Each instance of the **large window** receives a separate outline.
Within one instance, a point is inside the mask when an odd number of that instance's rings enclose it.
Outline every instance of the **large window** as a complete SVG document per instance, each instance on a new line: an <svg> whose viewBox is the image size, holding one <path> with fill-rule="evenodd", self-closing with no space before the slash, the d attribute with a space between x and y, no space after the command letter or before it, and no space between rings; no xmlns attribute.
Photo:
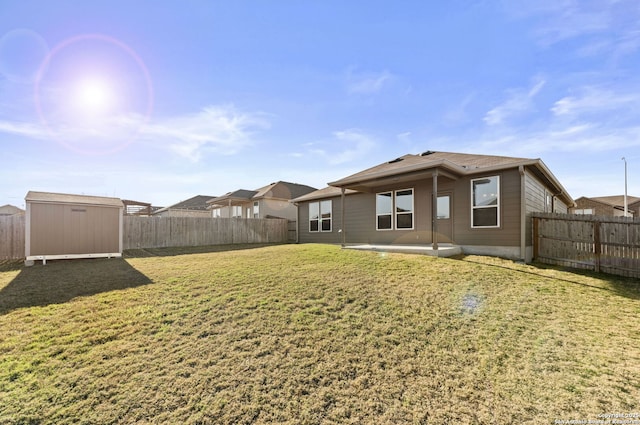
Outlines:
<svg viewBox="0 0 640 425"><path fill-rule="evenodd" d="M413 229L414 223L414 202L413 189L406 189L393 192L384 192L376 194L376 230L409 229Z"/></svg>
<svg viewBox="0 0 640 425"><path fill-rule="evenodd" d="M327 200L325 201L315 202L309 203L309 232L332 232L332 200Z"/></svg>
<svg viewBox="0 0 640 425"><path fill-rule="evenodd" d="M215 218L220 218L221 216L221 208L216 208L212 210L212 217Z"/></svg>
<svg viewBox="0 0 640 425"><path fill-rule="evenodd" d="M253 206L253 218L259 218L259 201L254 201Z"/></svg>
<svg viewBox="0 0 640 425"><path fill-rule="evenodd" d="M392 192L386 192L384 193L380 193L376 195L376 204L377 226L377 230L388 230L392 229L393 221L392 217L393 215L393 196Z"/></svg>
<svg viewBox="0 0 640 425"><path fill-rule="evenodd" d="M472 192L472 227L477 228L500 227L500 210L499 212L500 205L499 176L486 177L488 178L477 179L471 180Z"/></svg>

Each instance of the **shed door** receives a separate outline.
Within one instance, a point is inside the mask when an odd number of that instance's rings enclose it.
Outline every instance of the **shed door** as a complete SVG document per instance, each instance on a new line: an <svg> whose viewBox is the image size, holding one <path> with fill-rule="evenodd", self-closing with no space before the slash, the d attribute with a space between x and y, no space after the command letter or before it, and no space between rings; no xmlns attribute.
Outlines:
<svg viewBox="0 0 640 425"><path fill-rule="evenodd" d="M451 193L439 193L437 199L437 218L438 242L447 243L453 243L453 237L452 198Z"/></svg>

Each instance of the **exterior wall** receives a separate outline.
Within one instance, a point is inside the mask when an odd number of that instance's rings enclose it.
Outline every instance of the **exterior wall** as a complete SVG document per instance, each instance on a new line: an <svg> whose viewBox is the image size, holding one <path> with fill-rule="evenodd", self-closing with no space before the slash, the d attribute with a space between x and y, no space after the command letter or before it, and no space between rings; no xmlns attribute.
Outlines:
<svg viewBox="0 0 640 425"><path fill-rule="evenodd" d="M539 180L531 173L525 170L525 197L526 225L525 234L527 247L532 247L532 225L531 214L537 212L562 213L567 213L568 207L564 202L554 197L552 192Z"/></svg>
<svg viewBox="0 0 640 425"><path fill-rule="evenodd" d="M301 202L298 206L298 215L297 219L298 233L298 241L301 243L320 243L337 244L342 242L342 234L338 231L342 229L341 216L341 207L342 203L341 196L323 199L332 201L332 219L331 232L309 232L309 203L318 201ZM349 205L352 197L364 196L360 194L347 196L346 205Z"/></svg>
<svg viewBox="0 0 640 425"><path fill-rule="evenodd" d="M117 207L97 206L78 204L29 203L27 216L28 238L27 256L49 255L86 254L115 253L121 253L121 245L120 232L122 209Z"/></svg>
<svg viewBox="0 0 640 425"><path fill-rule="evenodd" d="M282 218L290 220L296 220L296 207L287 200L281 199L263 199L265 198L259 200L259 218L265 218L269 217L274 218ZM255 201L252 200L241 204L242 212L242 218L247 218L247 208L249 208L251 212L251 218L253 218L253 206ZM220 208L221 214L220 218L229 218L229 207L225 206ZM207 211L206 217L212 217L212 211Z"/></svg>
<svg viewBox="0 0 640 425"><path fill-rule="evenodd" d="M259 202L259 214L260 218L266 218L267 216L287 219L290 220L296 220L297 216L296 207L290 201L283 199L261 199Z"/></svg>
<svg viewBox="0 0 640 425"><path fill-rule="evenodd" d="M371 193L348 194L345 198L346 243L353 244L432 244L432 178L394 186L379 186ZM453 220L452 241L457 245L506 247L510 249L520 246L520 175L517 169L483 175L473 176L473 179L500 175L500 228L480 229L471 227L471 177L453 180L440 176L438 180L438 194L448 193L452 195L451 212ZM414 188L414 230L376 230L376 193L392 190L400 190ZM332 232L309 232L309 201L301 202L299 206L299 242L304 243L312 242L325 243L341 243L342 235L337 231L342 228L340 224L341 208L341 197L332 197Z"/></svg>

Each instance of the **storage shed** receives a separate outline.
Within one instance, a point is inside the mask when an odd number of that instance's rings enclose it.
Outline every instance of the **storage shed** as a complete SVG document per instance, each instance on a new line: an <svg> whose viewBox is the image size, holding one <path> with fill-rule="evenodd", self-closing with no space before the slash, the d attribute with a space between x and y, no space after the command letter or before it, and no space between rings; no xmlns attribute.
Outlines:
<svg viewBox="0 0 640 425"><path fill-rule="evenodd" d="M124 206L121 200L116 198L54 193L29 191L26 196L25 254L27 266L35 260L42 260L44 265L47 259L63 259L109 257L118 257L122 256L123 238L123 212Z"/></svg>

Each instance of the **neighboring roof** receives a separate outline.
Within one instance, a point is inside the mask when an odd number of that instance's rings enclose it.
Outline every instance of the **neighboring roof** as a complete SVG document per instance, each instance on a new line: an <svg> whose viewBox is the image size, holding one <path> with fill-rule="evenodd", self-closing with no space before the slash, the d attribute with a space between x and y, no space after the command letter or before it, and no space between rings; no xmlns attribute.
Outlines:
<svg viewBox="0 0 640 425"><path fill-rule="evenodd" d="M321 189L317 190L302 196L294 199L290 202L301 202L319 199L324 199L339 196L341 196L341 188L328 186L328 187ZM348 195L358 193L356 190L345 189L345 195Z"/></svg>
<svg viewBox="0 0 640 425"><path fill-rule="evenodd" d="M7 205L0 206L0 215L6 216L7 215L13 215L20 214L24 213L24 210L18 207L9 204L5 204Z"/></svg>
<svg viewBox="0 0 640 425"><path fill-rule="evenodd" d="M207 202L213 198L215 198L214 196L202 195L196 195L196 196L169 206L155 210L153 213L163 212L171 209L172 210L178 209L183 210L207 210Z"/></svg>
<svg viewBox="0 0 640 425"><path fill-rule="evenodd" d="M274 198L290 200L310 193L316 190L316 188L309 186L300 184L281 181L278 181L257 190L257 194L252 199L269 198Z"/></svg>
<svg viewBox="0 0 640 425"><path fill-rule="evenodd" d="M592 197L581 197L576 200L577 202L583 199L589 200L601 203L616 208L624 208L624 195L616 195L614 196ZM630 205L640 201L640 197L631 196L627 196L627 205Z"/></svg>
<svg viewBox="0 0 640 425"><path fill-rule="evenodd" d="M242 189L233 192L229 192L224 195L210 199L207 202L208 205L226 205L230 200L232 203L235 201L245 202L251 200L253 196L257 194L257 191L253 191Z"/></svg>
<svg viewBox="0 0 640 425"><path fill-rule="evenodd" d="M268 198L269 199L278 199L289 200L307 194L316 190L315 188L308 186L289 182L279 181L255 190L246 190L242 189L231 192L217 198L211 199L207 203L210 205L226 205L230 202L244 202Z"/></svg>
<svg viewBox="0 0 640 425"><path fill-rule="evenodd" d="M535 174L556 189L557 193L569 206L573 205L573 199L541 160L524 158L444 152L428 151L418 155L409 154L330 183L330 186L341 187L368 192L373 186L400 181L404 178L408 180L423 177L431 177L433 171L437 170L439 174L446 177L457 178L463 176L509 169L524 166L534 170Z"/></svg>
<svg viewBox="0 0 640 425"><path fill-rule="evenodd" d="M93 196L57 193L43 192L29 191L24 199L28 202L47 203L86 204L87 205L105 206L118 207L124 207L122 201L118 198Z"/></svg>

